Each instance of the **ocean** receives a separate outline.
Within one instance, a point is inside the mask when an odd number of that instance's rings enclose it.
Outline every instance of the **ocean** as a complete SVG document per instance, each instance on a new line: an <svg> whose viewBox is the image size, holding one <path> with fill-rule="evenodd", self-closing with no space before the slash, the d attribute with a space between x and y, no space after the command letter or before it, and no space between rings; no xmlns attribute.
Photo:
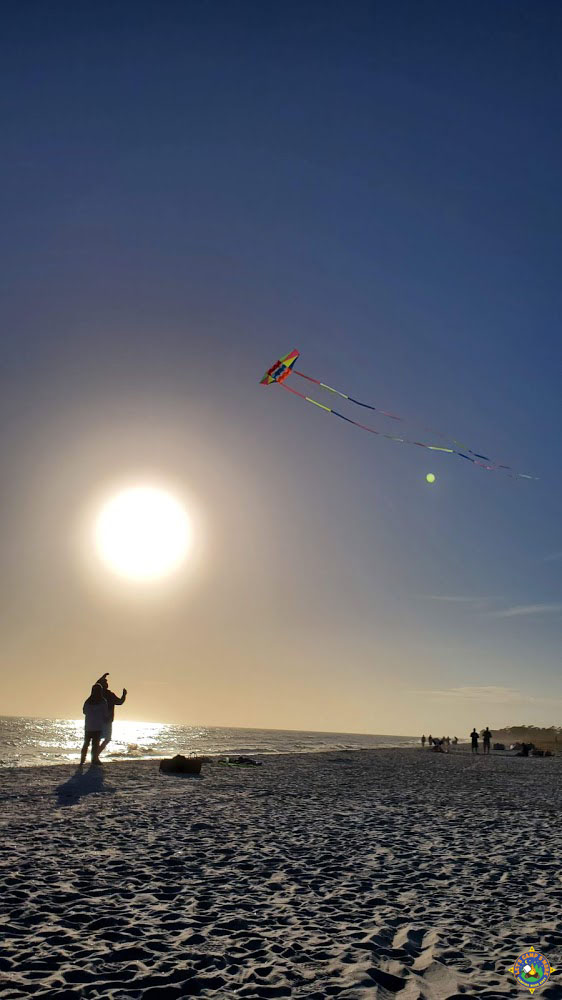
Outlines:
<svg viewBox="0 0 562 1000"><path fill-rule="evenodd" d="M333 750L351 750L414 746L419 744L419 737L288 731L201 726L185 726L157 723L121 721L117 718L113 725L113 739L101 758L107 760L125 760L156 759L176 754L221 755L247 754L252 755L319 752ZM0 767L47 765L62 763L73 763L79 759L84 730L84 718L73 720L0 716Z"/></svg>

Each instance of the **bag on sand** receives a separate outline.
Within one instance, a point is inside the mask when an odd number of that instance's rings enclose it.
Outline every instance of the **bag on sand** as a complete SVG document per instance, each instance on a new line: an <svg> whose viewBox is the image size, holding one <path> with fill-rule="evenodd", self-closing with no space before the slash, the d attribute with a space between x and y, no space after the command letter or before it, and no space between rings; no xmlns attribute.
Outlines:
<svg viewBox="0 0 562 1000"><path fill-rule="evenodd" d="M160 771L164 773L177 774L199 774L201 770L201 759L196 757L188 758L183 755L179 754L170 759L163 759L160 763Z"/></svg>

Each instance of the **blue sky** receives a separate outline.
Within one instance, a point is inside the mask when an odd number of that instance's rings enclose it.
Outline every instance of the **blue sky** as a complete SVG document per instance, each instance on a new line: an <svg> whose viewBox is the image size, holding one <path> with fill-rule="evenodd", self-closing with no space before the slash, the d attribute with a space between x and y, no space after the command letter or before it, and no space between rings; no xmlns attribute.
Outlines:
<svg viewBox="0 0 562 1000"><path fill-rule="evenodd" d="M129 716L177 721L394 733L509 722L561 722L562 539L560 497L562 250L561 9L552 3L285 3L137 3L24 3L7 5L1 42L3 142L1 174L2 446L3 623L0 661L7 674L7 711L70 716L88 685L106 666L132 693ZM82 575L74 522L94 495L113 483L163 477L200 515L202 557L198 570L151 598L119 591ZM352 395L410 417L416 438L424 425L439 429L541 480L515 481L460 461L371 437L274 388L258 385L264 368L295 346L302 352L300 369Z"/></svg>

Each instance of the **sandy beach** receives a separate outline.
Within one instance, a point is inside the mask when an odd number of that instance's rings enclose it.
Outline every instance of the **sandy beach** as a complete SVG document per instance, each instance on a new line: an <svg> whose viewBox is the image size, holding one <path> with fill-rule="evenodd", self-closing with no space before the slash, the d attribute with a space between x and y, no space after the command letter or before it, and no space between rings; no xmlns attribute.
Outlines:
<svg viewBox="0 0 562 1000"><path fill-rule="evenodd" d="M237 768L205 763L200 777L161 776L157 762L106 764L77 776L72 766L7 769L0 772L3 945L0 960L0 997L105 998L124 1000L183 997L258 998L425 998L433 1000L522 996L508 969L530 944L545 952L554 966L562 967L561 783L562 757L546 759L471 756L465 749L447 755L408 750L265 756L261 768ZM562 997L562 970L537 994L545 998Z"/></svg>

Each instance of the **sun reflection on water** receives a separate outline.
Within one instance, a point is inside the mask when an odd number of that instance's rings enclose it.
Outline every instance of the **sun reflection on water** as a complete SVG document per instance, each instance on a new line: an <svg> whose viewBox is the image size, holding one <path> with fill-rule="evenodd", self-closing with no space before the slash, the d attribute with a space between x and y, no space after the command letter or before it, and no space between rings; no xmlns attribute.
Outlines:
<svg viewBox="0 0 562 1000"><path fill-rule="evenodd" d="M84 736L84 718L73 720L29 720L21 724L21 733L27 746L27 756L33 755L40 759L45 759L74 761L80 758L80 749ZM113 724L112 739L104 755L107 758L138 758L160 756L164 751L162 744L167 742L162 736L173 727L160 723L150 723L127 720L115 720ZM196 739L198 734L194 734L192 738Z"/></svg>

